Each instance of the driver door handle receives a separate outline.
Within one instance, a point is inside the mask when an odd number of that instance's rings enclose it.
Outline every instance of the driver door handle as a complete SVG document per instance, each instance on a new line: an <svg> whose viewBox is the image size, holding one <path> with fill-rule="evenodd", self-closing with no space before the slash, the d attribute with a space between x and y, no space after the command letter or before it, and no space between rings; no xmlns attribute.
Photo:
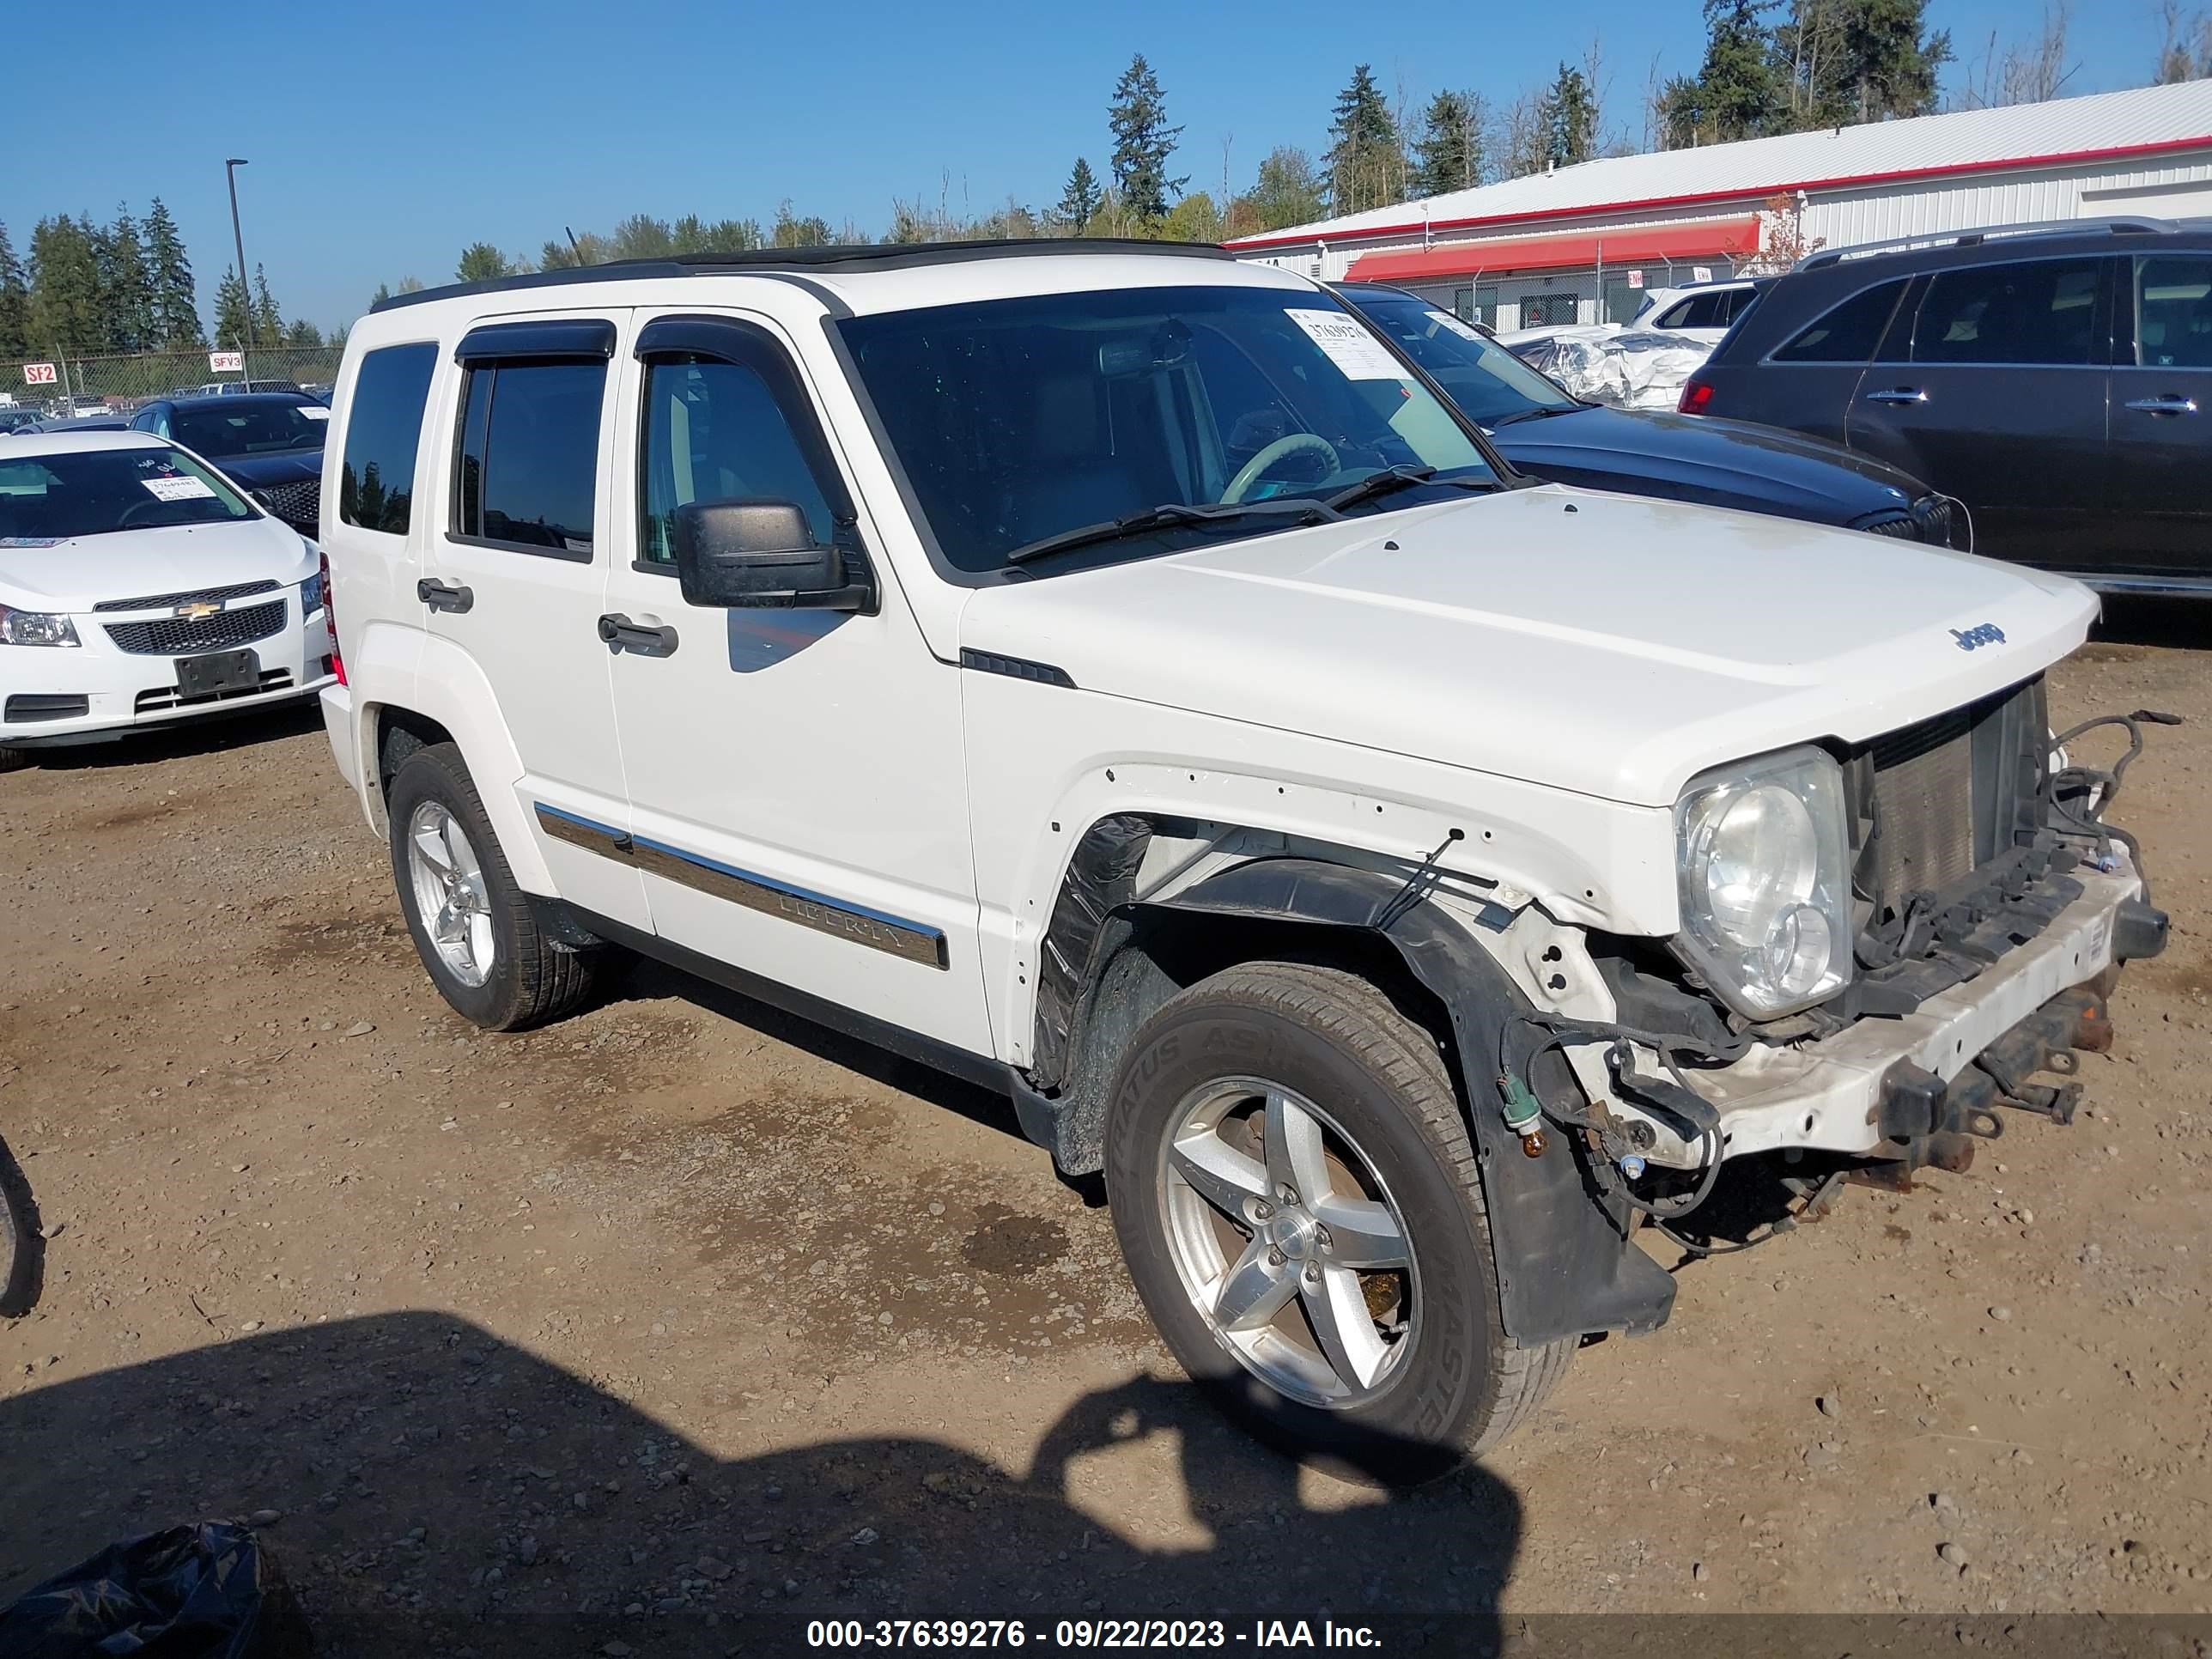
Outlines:
<svg viewBox="0 0 2212 1659"><path fill-rule="evenodd" d="M432 579L422 579L416 583L417 598L428 609L459 614L467 612L473 605L473 592L468 586L453 585Z"/></svg>
<svg viewBox="0 0 2212 1659"><path fill-rule="evenodd" d="M677 629L667 626L653 627L635 623L624 613L601 614L597 622L598 637L616 651L663 659L673 653L678 645Z"/></svg>
<svg viewBox="0 0 2212 1659"><path fill-rule="evenodd" d="M2198 406L2196 398L2177 394L2171 394L2130 401L2126 404L2127 409L2163 416L2197 413Z"/></svg>
<svg viewBox="0 0 2212 1659"><path fill-rule="evenodd" d="M1928 402L1926 392L1919 387L1900 386L1865 393L1865 401L1893 404L1917 404Z"/></svg>

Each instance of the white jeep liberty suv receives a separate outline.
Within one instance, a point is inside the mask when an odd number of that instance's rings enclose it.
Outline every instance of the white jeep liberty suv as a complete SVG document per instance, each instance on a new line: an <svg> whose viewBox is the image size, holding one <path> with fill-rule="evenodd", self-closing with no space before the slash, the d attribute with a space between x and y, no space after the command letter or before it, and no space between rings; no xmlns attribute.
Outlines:
<svg viewBox="0 0 2212 1659"><path fill-rule="evenodd" d="M1511 471L1413 366L1313 282L1191 247L1039 242L801 251L616 264L397 297L352 331L337 388L321 525L343 683L323 694L336 761L389 845L402 908L439 991L479 1026L514 1030L574 1008L612 951L644 951L1000 1090L1064 1173L1103 1172L1130 1272L1163 1336L1190 1374L1275 1437L1380 1465L1415 1466L1497 1441L1530 1413L1588 1336L1661 1324L1674 1283L1636 1235L1651 1223L1680 1243L1726 1159L1783 1152L1808 1200L1837 1178L1963 1167L2009 1106L2067 1121L2073 1089L2029 1081L2110 1039L2101 1003L2118 963L2164 945L2128 836L2100 823L2117 776L2069 764L2046 726L2043 672L2084 638L2096 601L2070 580L1776 519L1540 485Z"/></svg>

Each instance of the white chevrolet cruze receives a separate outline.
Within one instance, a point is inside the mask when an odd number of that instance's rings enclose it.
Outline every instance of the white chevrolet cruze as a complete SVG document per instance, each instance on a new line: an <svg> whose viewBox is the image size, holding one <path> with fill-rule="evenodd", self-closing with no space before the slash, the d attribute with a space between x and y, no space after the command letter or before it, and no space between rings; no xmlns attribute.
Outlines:
<svg viewBox="0 0 2212 1659"><path fill-rule="evenodd" d="M24 763L28 749L113 738L134 729L299 697L317 691L331 677L319 553L311 543L245 499L212 467L177 446L143 432L0 434L0 770Z"/></svg>

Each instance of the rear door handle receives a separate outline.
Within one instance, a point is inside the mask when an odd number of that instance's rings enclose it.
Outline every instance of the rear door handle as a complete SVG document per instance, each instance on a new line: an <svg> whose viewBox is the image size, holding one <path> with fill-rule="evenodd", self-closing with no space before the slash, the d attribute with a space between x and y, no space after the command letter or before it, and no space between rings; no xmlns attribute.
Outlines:
<svg viewBox="0 0 2212 1659"><path fill-rule="evenodd" d="M472 590L465 586L453 585L432 579L422 579L416 585L418 599L430 610L463 614L471 609L473 603Z"/></svg>
<svg viewBox="0 0 2212 1659"><path fill-rule="evenodd" d="M678 635L675 628L666 626L654 627L635 623L626 614L611 613L599 616L597 624L598 637L617 651L653 657L668 657L677 649Z"/></svg>
<svg viewBox="0 0 2212 1659"><path fill-rule="evenodd" d="M2130 410L2160 415L2195 414L2198 410L2196 398L2180 395L2163 395L2127 402L2126 407Z"/></svg>
<svg viewBox="0 0 2212 1659"><path fill-rule="evenodd" d="M1916 404L1927 403L1927 395L1923 389L1917 387L1895 387L1888 389L1865 393L1865 401L1893 404Z"/></svg>

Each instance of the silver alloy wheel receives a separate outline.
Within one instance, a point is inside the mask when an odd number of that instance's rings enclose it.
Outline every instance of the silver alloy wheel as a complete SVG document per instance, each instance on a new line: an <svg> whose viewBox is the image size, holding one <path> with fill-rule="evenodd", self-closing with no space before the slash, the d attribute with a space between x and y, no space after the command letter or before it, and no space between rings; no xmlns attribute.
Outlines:
<svg viewBox="0 0 2212 1659"><path fill-rule="evenodd" d="M1419 1266L1401 1214L1369 1158L1341 1127L1304 1096L1267 1079L1237 1076L1206 1084L1180 1103L1162 1146L1159 1179L1170 1251L1189 1300L1216 1336L1249 1370L1283 1394L1304 1404L1339 1409L1367 1404L1402 1376L1417 1337L1421 1308Z"/></svg>
<svg viewBox="0 0 2212 1659"><path fill-rule="evenodd" d="M487 982L495 962L495 948L487 890L479 858L461 823L443 804L427 799L414 808L407 827L408 864L418 915L445 967L465 985L476 988Z"/></svg>

